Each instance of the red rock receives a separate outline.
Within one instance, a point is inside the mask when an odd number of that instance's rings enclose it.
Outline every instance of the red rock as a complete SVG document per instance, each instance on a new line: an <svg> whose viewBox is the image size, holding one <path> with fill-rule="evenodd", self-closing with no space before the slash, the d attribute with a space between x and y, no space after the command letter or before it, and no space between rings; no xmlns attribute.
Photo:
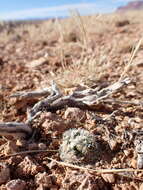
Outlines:
<svg viewBox="0 0 143 190"><path fill-rule="evenodd" d="M86 113L78 108L67 108L66 112L65 110L65 116L64 114L65 119L69 119L74 120L81 122L84 122L86 119Z"/></svg>
<svg viewBox="0 0 143 190"><path fill-rule="evenodd" d="M43 173L38 173L35 177L35 183L40 186L47 187L45 188L50 188L52 185L52 181L51 176L50 176L45 172Z"/></svg>
<svg viewBox="0 0 143 190"><path fill-rule="evenodd" d="M26 186L26 182L22 180L18 179L14 180L9 181L6 185L7 189L8 190L24 190Z"/></svg>
<svg viewBox="0 0 143 190"><path fill-rule="evenodd" d="M7 164L1 163L0 163L0 185L7 182L10 178L10 168L9 170L8 166L5 165Z"/></svg>
<svg viewBox="0 0 143 190"><path fill-rule="evenodd" d="M35 175L39 172L43 172L44 170L44 168L34 161L28 156L26 156L22 162L18 165L17 170L16 170L19 176L22 176Z"/></svg>

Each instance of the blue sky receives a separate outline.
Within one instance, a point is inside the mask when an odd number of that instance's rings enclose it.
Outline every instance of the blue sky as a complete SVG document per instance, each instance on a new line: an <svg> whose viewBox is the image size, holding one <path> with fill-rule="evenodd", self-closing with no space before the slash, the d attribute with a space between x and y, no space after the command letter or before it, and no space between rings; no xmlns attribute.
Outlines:
<svg viewBox="0 0 143 190"><path fill-rule="evenodd" d="M0 3L0 20L12 20L16 19L37 18L55 17L62 16L68 16L69 14L69 10L73 10L77 9L80 13L82 15L92 14L96 13L111 12L115 10L118 6L125 5L130 0L87 0L69 0L71 1L65 0L2 0Z"/></svg>

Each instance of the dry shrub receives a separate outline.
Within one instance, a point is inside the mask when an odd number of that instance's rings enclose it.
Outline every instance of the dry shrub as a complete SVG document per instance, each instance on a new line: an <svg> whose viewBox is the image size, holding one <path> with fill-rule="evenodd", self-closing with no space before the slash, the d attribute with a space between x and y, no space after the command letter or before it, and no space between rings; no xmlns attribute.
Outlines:
<svg viewBox="0 0 143 190"><path fill-rule="evenodd" d="M68 66L67 66L59 72L55 78L56 81L60 86L69 88L75 86L88 84L90 86L94 84L96 80L99 80L108 73L108 69L111 67L110 62L107 62L107 56L101 54L101 57L97 58L95 56L89 55L85 55L85 57L81 57L80 59L76 60L73 59L73 64ZM101 66L98 65L103 65Z"/></svg>
<svg viewBox="0 0 143 190"><path fill-rule="evenodd" d="M114 24L118 27L122 27L130 24L129 20L123 20L122 21L118 21Z"/></svg>
<svg viewBox="0 0 143 190"><path fill-rule="evenodd" d="M75 42L80 41L80 39L79 35L76 31L72 31L64 35L64 40L63 38L64 42L68 42L66 43L71 42Z"/></svg>
<svg viewBox="0 0 143 190"><path fill-rule="evenodd" d="M119 53L131 53L133 49L135 43L129 39L124 39L126 40L123 40L119 42L118 43L118 49Z"/></svg>

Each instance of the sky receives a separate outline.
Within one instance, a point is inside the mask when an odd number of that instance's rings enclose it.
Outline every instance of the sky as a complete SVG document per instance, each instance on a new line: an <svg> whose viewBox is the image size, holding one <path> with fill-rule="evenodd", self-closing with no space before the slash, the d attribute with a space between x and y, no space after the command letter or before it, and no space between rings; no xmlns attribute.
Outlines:
<svg viewBox="0 0 143 190"><path fill-rule="evenodd" d="M20 0L1 0L0 5L0 20L9 20L30 19L35 19L39 18L39 19L51 17L57 18L55 17L65 17L70 15L70 10L78 10L81 15L87 15L97 13L106 13L115 11L117 7L127 4L130 0L69 0Z"/></svg>

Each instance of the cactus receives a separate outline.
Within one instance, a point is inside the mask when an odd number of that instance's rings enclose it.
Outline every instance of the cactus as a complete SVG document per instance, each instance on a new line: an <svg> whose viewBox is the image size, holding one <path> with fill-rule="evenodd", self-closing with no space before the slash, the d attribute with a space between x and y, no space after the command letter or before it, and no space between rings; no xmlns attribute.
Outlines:
<svg viewBox="0 0 143 190"><path fill-rule="evenodd" d="M72 128L74 129L70 129L65 132L64 132L61 146L60 147L60 158L64 161L70 163L94 163L98 158L99 152L98 148L98 144L94 135L88 131L84 129L78 129Z"/></svg>

